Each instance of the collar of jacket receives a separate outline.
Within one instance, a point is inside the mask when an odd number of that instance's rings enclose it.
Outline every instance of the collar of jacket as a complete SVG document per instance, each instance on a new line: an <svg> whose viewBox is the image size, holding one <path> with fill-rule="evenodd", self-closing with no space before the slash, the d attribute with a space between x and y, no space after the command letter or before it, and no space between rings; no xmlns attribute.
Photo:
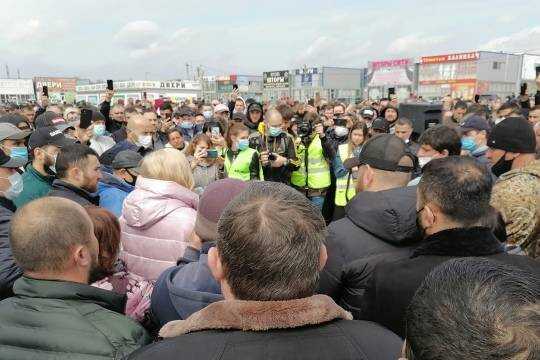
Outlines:
<svg viewBox="0 0 540 360"><path fill-rule="evenodd" d="M26 168L26 171L30 174L42 181L47 183L50 185L54 181L55 177L52 175L44 175L42 174L33 167L32 163L29 163Z"/></svg>
<svg viewBox="0 0 540 360"><path fill-rule="evenodd" d="M433 255L438 256L452 256L457 257L480 256L487 256L505 252L504 247L494 235L491 229L486 227L473 227L471 228L455 228L442 231L429 236L413 251L411 258Z"/></svg>
<svg viewBox="0 0 540 360"><path fill-rule="evenodd" d="M247 331L264 331L272 329L287 329L319 324L338 319L353 320L352 315L340 307L329 297L325 295L316 295L306 298L284 301L257 301L225 300L213 303L201 310L191 315L188 319L170 322L160 329L160 337L172 337L193 332L205 330L229 329Z"/></svg>
<svg viewBox="0 0 540 360"><path fill-rule="evenodd" d="M127 297L114 292L101 289L85 284L65 281L49 280L41 280L23 276L14 283L13 290L16 296L35 298L44 298L64 300L69 300L94 303L107 309L115 312L123 314Z"/></svg>
<svg viewBox="0 0 540 360"><path fill-rule="evenodd" d="M82 197L86 199L93 204L97 206L99 206L99 196L93 194L87 191L64 181L58 179L53 182L53 188L63 190L61 189L66 189L73 192Z"/></svg>
<svg viewBox="0 0 540 360"><path fill-rule="evenodd" d="M248 119L243 122L245 126L249 128L251 130L257 130L259 125L259 123L253 123L250 119L249 121L249 116L248 114Z"/></svg>
<svg viewBox="0 0 540 360"><path fill-rule="evenodd" d="M0 196L0 206L5 208L11 211L11 212L15 212L17 209L15 204L10 200L2 196Z"/></svg>

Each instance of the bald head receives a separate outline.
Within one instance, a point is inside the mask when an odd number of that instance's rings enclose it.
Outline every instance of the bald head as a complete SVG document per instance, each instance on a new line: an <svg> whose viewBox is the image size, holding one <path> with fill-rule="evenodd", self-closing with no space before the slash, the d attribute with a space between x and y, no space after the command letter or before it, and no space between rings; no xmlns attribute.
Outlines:
<svg viewBox="0 0 540 360"><path fill-rule="evenodd" d="M10 230L10 238L13 255L18 265L26 272L60 272L65 269L68 264L73 248L78 245L88 245L92 239L93 225L85 210L79 205L71 200L55 197L45 197L33 201L18 210L12 218Z"/></svg>
<svg viewBox="0 0 540 360"><path fill-rule="evenodd" d="M273 110L268 110L266 114L266 120L269 126L272 127L281 127L281 126L283 122L283 118L281 114L278 110L272 109Z"/></svg>

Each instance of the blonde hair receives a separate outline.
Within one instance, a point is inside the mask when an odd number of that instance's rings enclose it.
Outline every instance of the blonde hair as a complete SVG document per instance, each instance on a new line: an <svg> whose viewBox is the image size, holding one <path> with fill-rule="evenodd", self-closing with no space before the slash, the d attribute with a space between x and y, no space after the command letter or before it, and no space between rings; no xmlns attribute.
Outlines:
<svg viewBox="0 0 540 360"><path fill-rule="evenodd" d="M190 165L183 153L175 149L166 148L155 151L145 156L142 161L140 169L140 175L145 178L168 181L172 181L190 190L194 187L194 182L191 170Z"/></svg>

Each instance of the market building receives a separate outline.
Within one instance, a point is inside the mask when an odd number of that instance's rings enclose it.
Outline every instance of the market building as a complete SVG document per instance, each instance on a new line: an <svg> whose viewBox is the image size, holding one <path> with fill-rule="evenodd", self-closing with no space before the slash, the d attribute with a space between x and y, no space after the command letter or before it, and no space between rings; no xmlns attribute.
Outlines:
<svg viewBox="0 0 540 360"><path fill-rule="evenodd" d="M24 103L28 101L32 101L36 100L34 86L32 79L0 79L0 103L4 104L9 103L14 103L19 104Z"/></svg>
<svg viewBox="0 0 540 360"><path fill-rule="evenodd" d="M491 95L503 98L519 92L519 83L521 76L521 56L512 54L483 51L422 57L419 66L418 94L427 99L440 98L448 94L456 98L461 98L469 100L474 99L475 95Z"/></svg>
<svg viewBox="0 0 540 360"><path fill-rule="evenodd" d="M203 77L201 98L208 100L212 100L227 101L230 97L234 85L238 85L238 89L241 96L245 99L252 98L258 101L261 101L263 90L263 77L259 75L244 75L230 74L232 75L212 76L207 76Z"/></svg>
<svg viewBox="0 0 540 360"><path fill-rule="evenodd" d="M390 92L396 95L400 101L409 97L410 93L416 91L418 78L418 69L413 58L402 58L404 59L382 60L372 61L368 62L366 84L366 97L373 99L379 99L384 97L388 97Z"/></svg>
<svg viewBox="0 0 540 360"><path fill-rule="evenodd" d="M305 67L300 69L273 71L263 73L263 96L264 100L277 100L283 97L290 97L300 101L306 101L319 95L322 98L333 100L351 101L353 102L362 98L362 90L364 85L365 75L365 69L357 68L323 67Z"/></svg>
<svg viewBox="0 0 540 360"><path fill-rule="evenodd" d="M47 86L48 90L49 98L52 103L66 103L71 104L75 102L76 98L76 94L77 78L57 77L35 77L34 81L36 93L39 98L42 94L43 86Z"/></svg>
<svg viewBox="0 0 540 360"><path fill-rule="evenodd" d="M520 83L527 83L527 87L528 93L534 95L538 89L535 81L537 77L540 73L540 55L528 54L522 54L521 76Z"/></svg>
<svg viewBox="0 0 540 360"><path fill-rule="evenodd" d="M126 101L130 98L134 100L141 100L145 98L153 100L163 97L169 98L175 102L195 99L199 98L201 91L201 85L199 81L184 80L158 81L135 80L133 81L123 81L113 82L115 94L113 98L113 102L119 99ZM101 96L106 90L106 83L97 83L77 86L77 101L84 101L96 105L101 101Z"/></svg>

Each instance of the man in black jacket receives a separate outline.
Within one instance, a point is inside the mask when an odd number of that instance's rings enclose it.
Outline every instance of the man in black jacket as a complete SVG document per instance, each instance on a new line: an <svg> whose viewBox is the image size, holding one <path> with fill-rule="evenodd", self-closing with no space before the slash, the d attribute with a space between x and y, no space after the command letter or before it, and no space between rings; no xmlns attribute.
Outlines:
<svg viewBox="0 0 540 360"><path fill-rule="evenodd" d="M414 297L407 312L407 330L406 347L404 357L408 359L439 360L465 359L470 360L497 359L540 359L539 323L540 309L538 303L540 296L540 277L512 266L488 259L462 258L450 260L434 269L424 280Z"/></svg>
<svg viewBox="0 0 540 360"><path fill-rule="evenodd" d="M424 239L407 258L394 261L379 262L374 268L370 282L363 297L348 300L355 305L355 318L367 319L380 323L403 337L405 333L405 312L416 291L428 273L438 265L452 258L465 257L484 257L512 265L540 276L540 264L524 256L507 254L503 245L493 234L490 228L485 226L487 218L492 216L490 201L493 182L491 175L484 166L471 157L452 156L445 158L432 160L425 168L423 176L418 187L417 212L419 225L425 235ZM363 271L364 264L359 262L352 269Z"/></svg>
<svg viewBox="0 0 540 360"><path fill-rule="evenodd" d="M12 291L13 283L22 275L22 271L15 263L12 253L9 237L9 228L13 214L16 210L16 207L12 201L22 190L22 179L16 170L19 166L24 166L24 161L16 157L11 158L0 149L0 300L13 295Z"/></svg>
<svg viewBox="0 0 540 360"><path fill-rule="evenodd" d="M91 149L85 145L79 144L75 144L64 147L58 155L56 162L57 179L53 182L51 191L48 196L63 197L74 201L83 206L90 205L99 206L99 196L95 194L97 191L98 182L102 177L98 155Z"/></svg>
<svg viewBox="0 0 540 360"><path fill-rule="evenodd" d="M281 183L265 182L251 182L246 189L230 202L220 217L217 229L219 235L216 244L208 253L208 266L221 287L225 300L213 303L184 320L170 322L161 329L160 336L169 338L132 354L132 359L177 359L180 353L183 359L209 359L214 358L241 359L397 359L401 345L396 336L374 323L356 321L327 296L314 294L320 270L326 259L326 250L324 245L325 223L318 208L297 191Z"/></svg>
<svg viewBox="0 0 540 360"><path fill-rule="evenodd" d="M326 242L328 250L328 261L321 275L319 292L330 296L337 301L342 297L344 268L352 261L390 252L401 251L407 252L410 244L416 240L418 236L415 220L416 187L404 187L409 180L413 162L405 144L401 139L389 134L380 134L367 141L363 147L360 157L347 162L345 165L351 168L359 166L357 188L357 194L345 208L346 216L330 225Z"/></svg>

